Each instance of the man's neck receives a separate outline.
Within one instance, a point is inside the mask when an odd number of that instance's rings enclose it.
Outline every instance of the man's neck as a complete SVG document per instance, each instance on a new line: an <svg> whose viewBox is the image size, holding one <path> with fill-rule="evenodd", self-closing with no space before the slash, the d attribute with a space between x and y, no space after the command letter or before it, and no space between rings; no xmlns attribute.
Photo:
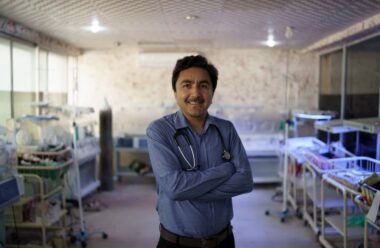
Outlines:
<svg viewBox="0 0 380 248"><path fill-rule="evenodd" d="M199 135L201 135L203 131L204 127L205 120L204 122L204 120L202 121L195 121L191 122L189 121L190 126L192 127L195 132Z"/></svg>
<svg viewBox="0 0 380 248"><path fill-rule="evenodd" d="M203 131L204 127L207 117L197 118L186 118L189 124L195 132L199 135L201 135Z"/></svg>

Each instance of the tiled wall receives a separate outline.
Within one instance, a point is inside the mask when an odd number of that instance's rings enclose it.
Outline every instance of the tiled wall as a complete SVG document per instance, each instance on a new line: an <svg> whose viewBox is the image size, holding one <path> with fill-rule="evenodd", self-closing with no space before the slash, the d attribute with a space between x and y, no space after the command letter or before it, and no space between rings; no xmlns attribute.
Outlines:
<svg viewBox="0 0 380 248"><path fill-rule="evenodd" d="M291 107L313 109L317 107L318 89L317 79L318 57L314 54L302 54L297 52L277 49L259 49L255 50L211 50L203 53L219 70L220 76L213 103L214 108L225 108L249 109L263 110L272 112L285 110L286 80L288 81ZM93 106L98 111L103 105L103 99L107 98L113 110L113 117L114 135L125 133L144 133L147 126L150 122L166 113L173 111L175 104L171 84L171 74L173 65L156 68L144 67L140 66L138 60L138 52L119 47L112 50L102 51L90 51L83 54L79 59L79 106Z"/></svg>

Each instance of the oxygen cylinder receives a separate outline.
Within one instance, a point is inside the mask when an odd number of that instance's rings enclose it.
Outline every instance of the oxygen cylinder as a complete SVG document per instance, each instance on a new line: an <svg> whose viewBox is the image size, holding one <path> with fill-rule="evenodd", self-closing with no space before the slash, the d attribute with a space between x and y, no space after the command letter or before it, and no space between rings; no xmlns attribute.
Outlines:
<svg viewBox="0 0 380 248"><path fill-rule="evenodd" d="M105 103L103 108L101 109L99 115L100 141L100 183L101 181L100 190L110 191L114 189L113 182L113 147L112 124L112 110L105 98Z"/></svg>

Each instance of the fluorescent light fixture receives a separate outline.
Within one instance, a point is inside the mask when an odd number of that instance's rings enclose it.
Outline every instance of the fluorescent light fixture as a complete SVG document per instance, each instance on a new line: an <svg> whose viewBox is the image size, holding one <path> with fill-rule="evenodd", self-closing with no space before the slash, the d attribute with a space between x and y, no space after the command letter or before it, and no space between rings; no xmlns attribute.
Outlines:
<svg viewBox="0 0 380 248"><path fill-rule="evenodd" d="M91 25L91 32L96 33L100 31L99 21L95 18L94 18Z"/></svg>
<svg viewBox="0 0 380 248"><path fill-rule="evenodd" d="M267 41L266 39L265 44L269 47L273 47L277 44L274 40L273 36L271 35L269 35Z"/></svg>
<svg viewBox="0 0 380 248"><path fill-rule="evenodd" d="M199 17L195 15L187 15L185 18L185 19L190 21L193 20L200 18Z"/></svg>
<svg viewBox="0 0 380 248"><path fill-rule="evenodd" d="M105 31L107 28L103 26L100 25L98 20L97 18L93 18L92 23L91 21L91 26L86 26L81 28L87 31L89 31L93 33L97 33L103 31Z"/></svg>

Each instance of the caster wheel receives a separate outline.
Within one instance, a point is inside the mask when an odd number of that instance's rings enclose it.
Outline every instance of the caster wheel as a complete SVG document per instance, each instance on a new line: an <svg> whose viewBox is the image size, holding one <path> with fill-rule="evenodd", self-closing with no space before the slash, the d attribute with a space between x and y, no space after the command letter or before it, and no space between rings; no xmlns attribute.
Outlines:
<svg viewBox="0 0 380 248"><path fill-rule="evenodd" d="M282 216L280 220L282 224L283 223L285 222L285 218L283 217Z"/></svg>
<svg viewBox="0 0 380 248"><path fill-rule="evenodd" d="M268 210L266 210L265 213L266 216L270 216L268 215L270 214Z"/></svg>
<svg viewBox="0 0 380 248"><path fill-rule="evenodd" d="M300 219L302 219L302 213L298 207L296 210L296 211L295 215Z"/></svg>
<svg viewBox="0 0 380 248"><path fill-rule="evenodd" d="M102 237L103 239L107 239L108 238L108 234L104 233L103 232Z"/></svg>
<svg viewBox="0 0 380 248"><path fill-rule="evenodd" d="M82 248L86 248L87 246L87 242L83 241L81 241L81 246Z"/></svg>
<svg viewBox="0 0 380 248"><path fill-rule="evenodd" d="M321 232L319 230L316 235L316 241L318 242L319 241L319 237L321 234Z"/></svg>

